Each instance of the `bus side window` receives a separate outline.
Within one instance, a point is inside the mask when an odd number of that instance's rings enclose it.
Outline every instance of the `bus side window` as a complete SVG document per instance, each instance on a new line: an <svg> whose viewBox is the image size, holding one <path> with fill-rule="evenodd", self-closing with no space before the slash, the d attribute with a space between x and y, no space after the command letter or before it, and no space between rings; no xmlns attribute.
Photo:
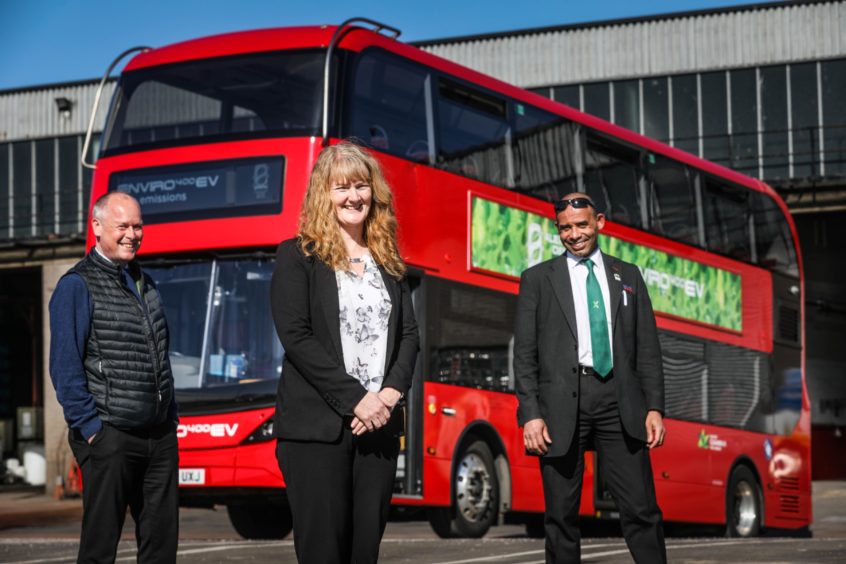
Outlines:
<svg viewBox="0 0 846 564"><path fill-rule="evenodd" d="M708 368L705 358L705 342L694 338L687 338L659 330L659 338L663 361L666 416L683 420L704 422L708 420L708 404L705 392L707 388Z"/></svg>
<svg viewBox="0 0 846 564"><path fill-rule="evenodd" d="M592 197L600 210L604 211L607 217L613 221L638 228L643 228L644 224L642 211L640 181L643 175L639 165L640 159L638 152L588 131L586 137L584 156L584 191Z"/></svg>
<svg viewBox="0 0 846 564"><path fill-rule="evenodd" d="M694 245L700 244L697 214L697 205L693 183L688 173L688 169L682 164L658 155L649 154L650 186L650 220L653 231L672 239Z"/></svg>
<svg viewBox="0 0 846 564"><path fill-rule="evenodd" d="M729 186L723 185L710 178L705 178L705 189L702 194L706 241L708 250L723 254L742 261L751 261L752 257L750 225L750 216L751 210L748 204L749 189L733 189Z"/></svg>
<svg viewBox="0 0 846 564"><path fill-rule="evenodd" d="M751 205L754 215L754 230L757 262L766 268L771 268L792 276L798 276L798 267L795 248L788 224L781 209L766 194L755 192L751 196Z"/></svg>
<svg viewBox="0 0 846 564"><path fill-rule="evenodd" d="M519 102L513 102L514 112L515 133L512 141L514 169L514 184L519 192L552 202L560 199L564 196L579 189L578 176L582 174L580 147L580 127L560 116Z"/></svg>
<svg viewBox="0 0 846 564"><path fill-rule="evenodd" d="M763 353L691 336L659 330L659 338L663 360L666 416L679 420L714 424L760 432L771 432L771 414L773 410L773 393L769 365Z"/></svg>
<svg viewBox="0 0 846 564"><path fill-rule="evenodd" d="M706 350L706 360L708 364L708 423L761 432L771 432L773 404L773 391L770 373L770 365L765 354L757 351L715 342L708 342Z"/></svg>
<svg viewBox="0 0 846 564"><path fill-rule="evenodd" d="M513 380L510 375L509 362L509 348L511 344L516 306L516 296L427 276L425 306L427 323L425 340L426 378L431 381L478 389L498 391L513 391Z"/></svg>
<svg viewBox="0 0 846 564"><path fill-rule="evenodd" d="M438 80L437 128L438 132L438 166L454 173L501 186L513 186L513 173L509 147L511 131L508 121L506 100L443 77Z"/></svg>
<svg viewBox="0 0 846 564"><path fill-rule="evenodd" d="M356 138L369 147L418 162L428 162L429 156L425 94L428 72L424 67L412 64L376 49L371 49L362 54L354 66L354 73L344 116L344 136Z"/></svg>

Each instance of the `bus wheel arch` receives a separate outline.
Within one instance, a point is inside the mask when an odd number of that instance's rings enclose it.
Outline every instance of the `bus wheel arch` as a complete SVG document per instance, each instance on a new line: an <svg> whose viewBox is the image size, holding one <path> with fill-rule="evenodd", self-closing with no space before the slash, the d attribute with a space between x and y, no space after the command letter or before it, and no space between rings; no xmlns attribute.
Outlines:
<svg viewBox="0 0 846 564"><path fill-rule="evenodd" d="M753 462L747 458L743 457L735 461L729 473L726 483L725 497L726 517L726 536L731 537L738 537L742 538L759 536L764 528L764 501L760 476Z"/></svg>
<svg viewBox="0 0 846 564"><path fill-rule="evenodd" d="M485 535L490 527L496 524L501 513L511 506L511 477L505 449L499 436L488 423L479 422L467 426L456 444L450 476L450 506L429 508L429 521L434 531L442 538L454 538L458 537L477 538Z"/></svg>

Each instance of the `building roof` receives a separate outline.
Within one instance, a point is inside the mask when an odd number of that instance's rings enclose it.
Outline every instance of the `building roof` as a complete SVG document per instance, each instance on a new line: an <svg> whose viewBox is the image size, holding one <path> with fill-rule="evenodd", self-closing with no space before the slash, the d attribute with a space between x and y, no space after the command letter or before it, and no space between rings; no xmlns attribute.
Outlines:
<svg viewBox="0 0 846 564"><path fill-rule="evenodd" d="M707 16L769 10L769 9L816 4L843 3L843 0L798 0L792 1L786 0L782 1L748 4L697 10L663 13L634 17L556 25L488 33L440 38L410 42L410 44L420 47L426 47L454 43L464 43L474 41L564 32L569 32L606 27L612 27L660 21L676 20Z"/></svg>

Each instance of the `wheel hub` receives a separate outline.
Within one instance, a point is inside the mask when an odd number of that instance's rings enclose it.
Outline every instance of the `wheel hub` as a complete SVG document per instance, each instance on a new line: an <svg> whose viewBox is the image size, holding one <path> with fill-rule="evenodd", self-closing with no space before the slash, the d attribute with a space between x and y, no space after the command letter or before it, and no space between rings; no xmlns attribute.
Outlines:
<svg viewBox="0 0 846 564"><path fill-rule="evenodd" d="M483 520L490 509L491 499L492 479L482 458L473 453L468 453L461 461L458 467L456 475L456 497L457 507L466 520L473 522L478 522Z"/></svg>
<svg viewBox="0 0 846 564"><path fill-rule="evenodd" d="M752 485L745 481L741 481L736 485L734 493L734 513L733 518L735 523L735 527L739 535L744 537L750 534L758 518L755 496Z"/></svg>

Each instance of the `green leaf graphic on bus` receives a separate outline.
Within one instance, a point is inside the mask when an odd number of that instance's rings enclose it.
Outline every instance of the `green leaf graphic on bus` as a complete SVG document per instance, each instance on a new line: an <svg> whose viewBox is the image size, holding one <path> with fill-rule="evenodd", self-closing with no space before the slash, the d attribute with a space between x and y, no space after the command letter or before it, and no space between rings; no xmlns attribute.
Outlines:
<svg viewBox="0 0 846 564"><path fill-rule="evenodd" d="M742 330L741 279L738 274L608 236L600 236L602 251L638 266L645 281L655 310L683 318L738 331ZM553 221L540 215L527 212L480 198L472 199L471 251L473 267L512 276L519 277L525 269L564 252Z"/></svg>
<svg viewBox="0 0 846 564"><path fill-rule="evenodd" d="M527 268L548 259L561 254L564 250L553 223L544 217L480 198L473 198L472 207L472 262L474 267L517 277Z"/></svg>
<svg viewBox="0 0 846 564"><path fill-rule="evenodd" d="M600 244L603 252L638 266L645 281L655 310L685 318L738 331L742 330L741 278L738 274L621 240L613 237L600 236Z"/></svg>

